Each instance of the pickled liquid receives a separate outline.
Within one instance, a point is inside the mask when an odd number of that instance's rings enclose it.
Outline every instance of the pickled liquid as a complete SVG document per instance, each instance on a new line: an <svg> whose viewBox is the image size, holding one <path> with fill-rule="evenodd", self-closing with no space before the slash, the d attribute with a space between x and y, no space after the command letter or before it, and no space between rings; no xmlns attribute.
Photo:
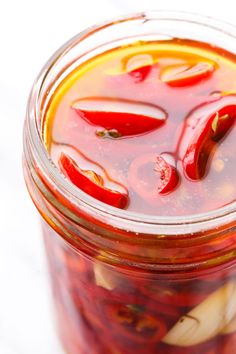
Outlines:
<svg viewBox="0 0 236 354"><path fill-rule="evenodd" d="M84 182L88 183L87 190L91 195L96 189L98 197L103 189L109 205L117 201L119 194L127 196L127 204L122 206L130 211L159 215L183 215L209 211L234 201L236 167L235 160L236 76L236 58L227 52L202 43L174 39L169 41L146 43L139 42L107 52L81 65L65 79L55 92L50 102L44 121L44 136L45 144L54 162L70 181L85 191ZM60 336L67 352L71 354L231 354L235 352L236 340L236 307L235 302L236 284L235 265L231 264L215 267L209 263L210 271L201 272L197 267L187 274L172 279L171 274L141 273L132 266L122 269L114 262L113 267L109 266L111 254L107 257L109 250L97 249L95 257L89 258L57 236L56 232L44 224L44 232L48 255L59 327ZM224 258L226 249L234 247L235 235L225 235L221 253L218 237L205 245L191 246L191 235L188 246L180 247L174 241L172 249L144 248L141 243L135 249L136 255L153 257L153 262L167 254L174 265L181 257L186 264L185 252L192 255L193 260L203 260L206 255L220 254ZM127 241L120 243L121 259L131 245L127 236ZM71 163L62 165L62 156L72 159L78 170Z"/></svg>
<svg viewBox="0 0 236 354"><path fill-rule="evenodd" d="M213 112L217 113L222 99L226 100L226 104L236 105L236 57L227 52L203 43L185 40L173 40L153 42L137 42L128 46L116 48L100 55L83 64L71 73L56 90L50 102L44 122L44 140L50 155L57 166L62 152L71 157L82 170L91 171L102 177L105 188L120 191L125 189L129 195L126 210L153 215L184 215L205 212L221 207L235 200L236 192L235 178L236 174L236 147L235 143L236 133L234 121L222 138L213 144L210 150L206 146L204 153L210 156L202 161L206 164L204 175L194 181L185 174L183 163L184 151L193 138L189 124L191 119L195 125L199 124L199 120ZM163 174L156 166L158 156L166 156L171 160L178 174L178 182L174 188L166 193L160 193L158 189L163 181ZM108 112L105 124L101 119L100 124L95 124L78 113L77 106L81 107L81 103L96 112ZM130 121L122 127L118 126L119 112L133 113L137 123L129 125ZM149 129L143 127L141 122L151 115L160 119L160 124ZM210 66L211 70L195 80L193 71L200 65ZM181 81L181 72L187 72L187 81ZM114 112L118 117L113 128ZM177 80L168 81L171 76L177 76ZM111 125L107 124L110 113Z"/></svg>

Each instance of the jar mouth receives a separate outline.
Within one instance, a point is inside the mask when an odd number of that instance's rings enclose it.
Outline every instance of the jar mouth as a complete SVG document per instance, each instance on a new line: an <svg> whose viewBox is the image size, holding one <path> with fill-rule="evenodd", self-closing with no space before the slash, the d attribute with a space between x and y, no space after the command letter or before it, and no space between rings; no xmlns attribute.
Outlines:
<svg viewBox="0 0 236 354"><path fill-rule="evenodd" d="M186 23L204 27L206 30L212 30L226 36L231 41L236 40L236 27L228 23L205 16L200 15L187 12L169 11L149 11L121 17L112 21L106 22L96 26L91 27L80 33L63 45L49 60L45 65L36 80L31 92L28 103L26 124L27 136L29 144L34 153L38 166L63 195L68 200L73 204L80 207L85 212L95 217L112 226L139 233L163 234L175 236L198 232L225 225L235 221L236 217L236 201L229 204L223 207L203 213L180 216L161 216L145 214L118 209L97 200L80 190L62 175L49 156L42 138L41 128L39 123L39 118L42 114L42 110L38 103L41 99L44 84L54 66L73 48L96 33L106 28L108 29L115 25L125 23L129 21L140 21L144 23L148 21L163 21L170 22L172 21ZM165 35L169 35L167 31Z"/></svg>

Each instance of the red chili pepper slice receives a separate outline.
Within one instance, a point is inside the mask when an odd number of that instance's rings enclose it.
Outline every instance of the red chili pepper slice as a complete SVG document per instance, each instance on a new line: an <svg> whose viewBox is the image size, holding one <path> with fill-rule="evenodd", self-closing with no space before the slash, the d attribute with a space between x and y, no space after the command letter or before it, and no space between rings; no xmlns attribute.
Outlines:
<svg viewBox="0 0 236 354"><path fill-rule="evenodd" d="M207 292L202 292L203 289L195 288L193 284L187 288L187 283L185 286L183 283L183 289L179 288L179 289L157 284L150 284L142 287L142 292L154 300L169 306L184 307L188 307L195 306L203 301L208 295L208 293L211 293L211 288L207 289ZM207 286L204 284L205 288Z"/></svg>
<svg viewBox="0 0 236 354"><path fill-rule="evenodd" d="M161 194L166 194L173 191L176 187L179 181L179 176L176 168L174 165L174 161L171 155L167 154L161 154L163 155L158 155L156 161L156 171L160 173L160 178L161 182L159 186L158 187L158 192Z"/></svg>
<svg viewBox="0 0 236 354"><path fill-rule="evenodd" d="M99 97L94 97L77 100L72 106L80 117L90 124L102 127L108 131L117 131L117 137L122 137L136 135L146 133L159 128L165 121L167 117L167 114L161 107L147 103L137 102L129 100L125 100Z"/></svg>
<svg viewBox="0 0 236 354"><path fill-rule="evenodd" d="M228 335L224 337L224 343L223 347L222 354L233 354L235 352L236 344L236 334L234 333L229 335Z"/></svg>
<svg viewBox="0 0 236 354"><path fill-rule="evenodd" d="M126 57L122 59L122 72L121 74L118 70L118 73L124 76L128 75L132 77L133 77L134 81L137 83L144 81L151 71L157 61L157 58L153 57L151 54L147 53L143 52L145 53L141 53L133 55L129 55Z"/></svg>
<svg viewBox="0 0 236 354"><path fill-rule="evenodd" d="M185 135L190 134L192 135L189 137L184 137L182 138L190 140L185 151L182 161L184 170L188 178L195 180L201 179L204 175L206 170L207 163L210 155L217 143L225 136L232 126L235 120L236 114L236 100L234 105L226 105L207 115L202 117L197 121L195 126L187 130Z"/></svg>
<svg viewBox="0 0 236 354"><path fill-rule="evenodd" d="M144 308L144 304L149 310L159 314L163 316L166 320L173 319L177 320L181 315L181 313L177 307L169 303L166 304L162 301L158 302L158 301L155 297L151 297L149 293L144 291L142 286L139 290L134 291L133 289L127 287L127 284L122 284L120 288L116 288L113 290L108 290L101 287L95 287L92 283L90 287L86 287L86 291L89 291L94 294L95 297L99 299L104 299L104 301L111 301L111 298L115 302L123 305L124 306L128 303L133 304L133 307L140 309ZM101 306L101 301L99 301L99 306ZM122 290L122 285L124 286ZM81 292L83 291L81 288Z"/></svg>
<svg viewBox="0 0 236 354"><path fill-rule="evenodd" d="M74 160L64 153L62 152L58 163L61 170L69 179L76 186L86 193L90 195L98 200L115 207L120 208L125 208L128 203L128 194L125 190L124 193L109 189L104 186L104 182L101 176L90 170L84 170L80 169Z"/></svg>
<svg viewBox="0 0 236 354"><path fill-rule="evenodd" d="M151 71L152 67L151 65L145 65L147 66L140 67L129 72L128 74L134 78L135 80L135 82L140 82L144 81Z"/></svg>
<svg viewBox="0 0 236 354"><path fill-rule="evenodd" d="M149 343L158 342L163 338L167 331L166 325L164 321L160 318L144 311L139 311L136 307L131 305L115 304L107 304L105 309L106 313L106 317L109 322L112 328L116 328L118 335L128 338L131 340L141 343L148 341Z"/></svg>
<svg viewBox="0 0 236 354"><path fill-rule="evenodd" d="M167 84L171 86L180 87L194 84L205 78L209 77L213 72L215 68L212 63L204 62L197 62L199 63L187 64L182 64L172 65L165 68L164 69L161 74L161 80Z"/></svg>
<svg viewBox="0 0 236 354"><path fill-rule="evenodd" d="M222 348L222 344L220 342L218 337L214 338L210 341L192 346L188 347L181 347L169 345L163 344L165 343L160 343L158 346L159 352L162 354L201 354L223 354L220 348ZM211 348L213 347L214 349Z"/></svg>
<svg viewBox="0 0 236 354"><path fill-rule="evenodd" d="M128 174L128 180L131 188L141 197L151 201L156 199L156 197L158 194L166 194L174 190L177 185L179 181L178 173L174 165L174 160L171 155L166 153L161 155L156 155L152 153L139 156L131 163ZM160 183L159 188L157 185L158 181L157 176L155 172L160 173Z"/></svg>

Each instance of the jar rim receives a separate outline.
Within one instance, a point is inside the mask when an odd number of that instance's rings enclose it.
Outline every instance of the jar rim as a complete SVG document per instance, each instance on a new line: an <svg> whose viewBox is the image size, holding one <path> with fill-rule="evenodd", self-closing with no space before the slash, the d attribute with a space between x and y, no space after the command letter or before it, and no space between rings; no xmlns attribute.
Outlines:
<svg viewBox="0 0 236 354"><path fill-rule="evenodd" d="M39 166L47 175L67 199L75 205L79 205L86 212L101 219L110 225L139 233L146 233L172 235L181 235L198 232L212 229L216 227L228 224L236 220L236 201L220 208L203 213L180 216L164 216L150 215L118 209L97 200L85 193L74 185L62 175L54 163L50 158L45 147L36 119L40 113L37 104L41 89L45 79L57 61L74 46L96 32L119 23L135 20L141 20L145 21L150 20L179 21L191 23L207 27L227 35L236 40L236 27L226 22L209 17L189 12L170 11L160 10L158 11L150 11L124 16L90 27L76 35L55 52L45 65L36 80L30 94L27 109L26 127L31 146L34 150Z"/></svg>

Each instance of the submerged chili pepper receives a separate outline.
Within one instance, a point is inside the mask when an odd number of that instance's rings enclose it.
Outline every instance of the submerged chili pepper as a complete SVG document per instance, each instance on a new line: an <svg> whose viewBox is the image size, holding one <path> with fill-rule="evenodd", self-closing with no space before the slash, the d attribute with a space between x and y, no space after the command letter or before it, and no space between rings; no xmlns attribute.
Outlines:
<svg viewBox="0 0 236 354"><path fill-rule="evenodd" d="M102 127L108 131L114 130L122 137L142 134L159 128L165 121L167 117L167 113L160 107L152 104L127 100L94 97L77 100L71 107L75 109L79 116L89 123L96 126Z"/></svg>
<svg viewBox="0 0 236 354"><path fill-rule="evenodd" d="M212 74L215 68L213 64L208 62L199 62L192 64L180 64L169 66L164 69L161 74L161 81L162 81L171 86L180 87L188 85L192 85L205 78L206 78Z"/></svg>
<svg viewBox="0 0 236 354"><path fill-rule="evenodd" d="M230 335L224 337L224 342L223 347L222 354L230 354L235 352L236 344L236 334L234 333Z"/></svg>
<svg viewBox="0 0 236 354"><path fill-rule="evenodd" d="M187 177L193 180L201 179L205 174L208 160L216 145L227 133L234 123L236 116L236 97L234 97L232 102L226 103L228 102L223 99L212 104L217 104L215 110L207 110L208 106L206 106L206 113L200 111L198 116L198 112L194 112L193 115L188 118L189 123L183 135L182 139L186 146L182 157L183 167Z"/></svg>
<svg viewBox="0 0 236 354"><path fill-rule="evenodd" d="M176 187L179 181L179 176L176 168L174 165L174 161L171 155L167 154L158 155L156 161L156 171L160 173L160 185L158 186L158 190L159 194L166 194L174 190Z"/></svg>
<svg viewBox="0 0 236 354"><path fill-rule="evenodd" d="M164 321L156 316L148 313L144 310L140 310L134 306L130 305L124 305L116 303L114 304L107 304L105 310L105 318L108 320L112 327L116 328L117 332L119 335L140 343L143 343L147 341L150 343L157 342L163 338L167 331L166 325Z"/></svg>
<svg viewBox="0 0 236 354"><path fill-rule="evenodd" d="M98 200L115 207L120 208L125 208L128 203L128 193L124 187L124 192L122 193L118 191L109 189L104 186L104 182L102 177L97 174L93 171L89 170L84 170L80 169L74 160L67 155L62 152L58 162L61 170L69 179L71 182L83 191Z"/></svg>
<svg viewBox="0 0 236 354"><path fill-rule="evenodd" d="M175 309L179 307L186 307L195 306L203 301L209 294L213 288L215 290L214 288L209 286L206 290L206 284L200 289L199 284L194 284L194 282L191 284L183 283L183 287L176 288L173 286L169 286L165 284L157 284L153 282L142 287L142 292L147 296L158 302L169 306Z"/></svg>

